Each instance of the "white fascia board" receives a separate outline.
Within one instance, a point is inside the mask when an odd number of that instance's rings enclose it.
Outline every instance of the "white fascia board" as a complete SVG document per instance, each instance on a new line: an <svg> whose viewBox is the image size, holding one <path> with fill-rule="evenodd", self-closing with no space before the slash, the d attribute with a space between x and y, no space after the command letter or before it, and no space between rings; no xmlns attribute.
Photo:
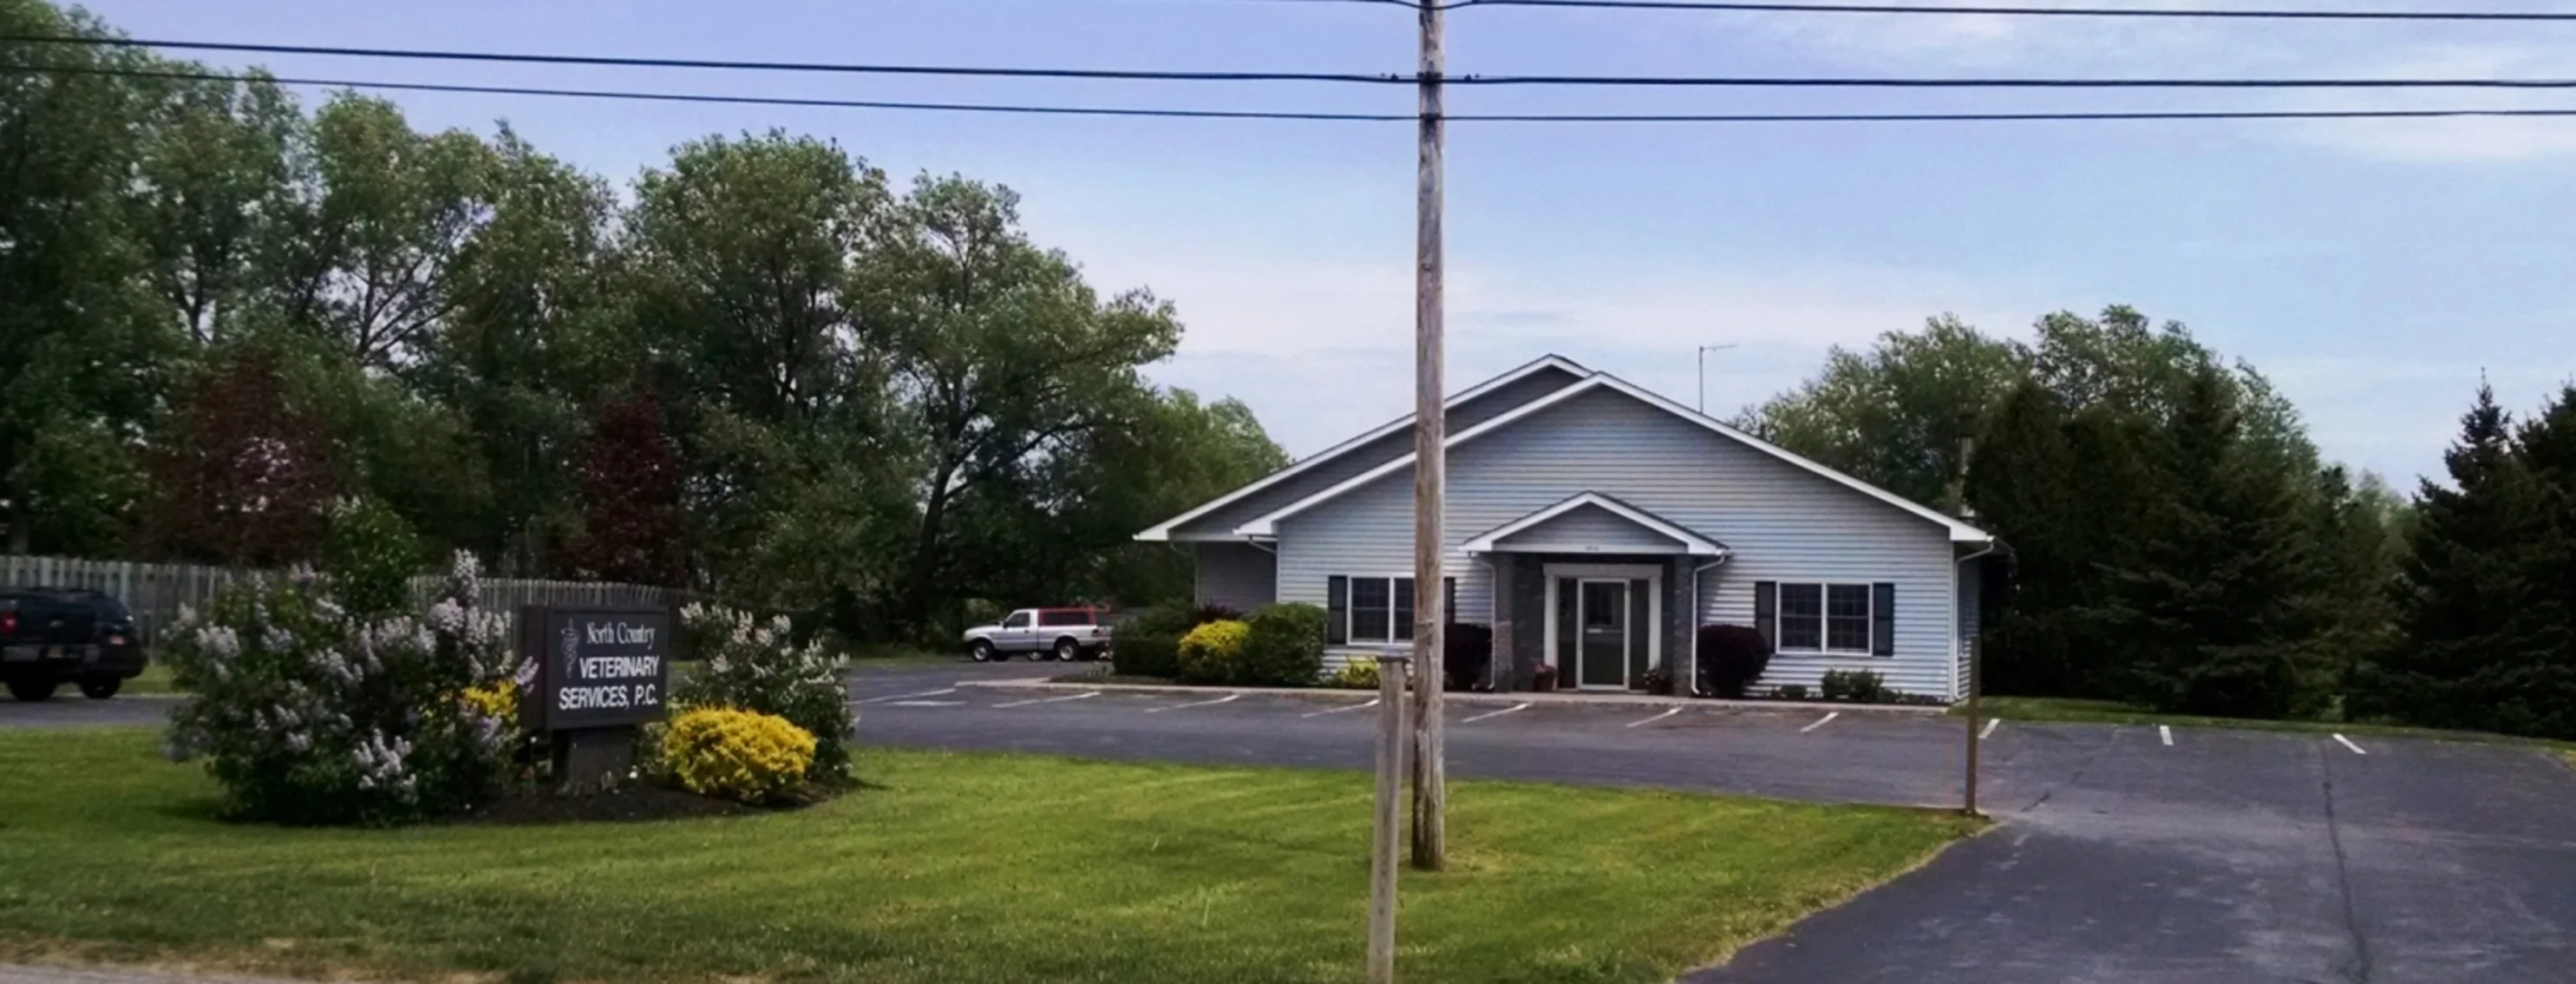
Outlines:
<svg viewBox="0 0 2576 984"><path fill-rule="evenodd" d="M1134 540L1144 542L1168 542L1176 540L1171 532L1178 527L1308 470L1314 466L1410 427L1414 416L1407 415L1309 457L1135 535ZM1558 369L1580 377L1591 376L1593 371L1552 353L1454 395L1444 402L1445 411L1543 370ZM1180 538L1190 540L1237 540L1241 537L1200 537Z"/></svg>
<svg viewBox="0 0 2576 984"><path fill-rule="evenodd" d="M1586 492L1512 522L1468 541L1462 548L1468 553L1494 552L1498 540L1532 528L1584 506L1598 507L1682 544L1691 556L1723 556L1727 549L1690 531L1610 497L1591 492Z"/></svg>
<svg viewBox="0 0 2576 984"><path fill-rule="evenodd" d="M1952 543L1992 543L1995 538L1988 531L1939 512L1777 446L1606 373L1594 373L1587 378L1448 438L1444 449L1472 440L1585 392L1605 387L1626 394L1720 435L1942 526ZM1276 536L1276 522L1411 466L1416 457L1410 454L1235 528L1235 534L1249 536Z"/></svg>

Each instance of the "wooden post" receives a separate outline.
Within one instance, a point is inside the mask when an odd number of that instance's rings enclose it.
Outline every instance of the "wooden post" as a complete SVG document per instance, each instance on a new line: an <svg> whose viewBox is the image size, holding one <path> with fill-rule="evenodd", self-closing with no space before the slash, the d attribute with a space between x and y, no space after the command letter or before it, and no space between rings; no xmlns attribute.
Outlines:
<svg viewBox="0 0 2576 984"><path fill-rule="evenodd" d="M1418 226L1415 448L1415 628L1414 641L1417 753L1414 791L1413 864L1421 870L1439 870L1445 865L1445 756L1442 709L1444 666L1443 518L1445 478L1443 231L1442 9L1436 0L1421 0L1420 140Z"/></svg>
<svg viewBox="0 0 2576 984"><path fill-rule="evenodd" d="M1406 770L1406 753L1410 740L1406 732L1405 657L1389 656L1380 659L1380 728L1376 767L1367 958L1370 984L1390 984L1394 980L1395 920L1398 870L1397 841L1400 833L1399 788Z"/></svg>
<svg viewBox="0 0 2576 984"><path fill-rule="evenodd" d="M1978 793L1981 732L1982 725L1979 699L1981 688L1982 652L1979 637L1972 635L1967 641L1969 660L1966 721L1967 727L1964 812L1970 815L1979 815Z"/></svg>

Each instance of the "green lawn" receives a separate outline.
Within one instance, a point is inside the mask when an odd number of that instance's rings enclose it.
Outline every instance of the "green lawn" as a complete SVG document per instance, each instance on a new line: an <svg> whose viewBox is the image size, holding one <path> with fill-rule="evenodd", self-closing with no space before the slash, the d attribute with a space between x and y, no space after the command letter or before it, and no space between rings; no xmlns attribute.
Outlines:
<svg viewBox="0 0 2576 984"><path fill-rule="evenodd" d="M298 975L500 980L833 980L887 982L1321 982L1360 978L1370 785L1363 773L1096 763L1027 756L865 751L860 766L871 787L809 811L747 818L613 826L301 831L215 822L211 786L195 768L162 762L148 730L0 731L0 961L170 962ZM1404 878L1400 970L1404 980L1469 982L1665 981L1922 862L1976 823L1930 811L1820 806L1655 792L1473 782L1452 786L1452 870Z"/></svg>
<svg viewBox="0 0 2576 984"><path fill-rule="evenodd" d="M1981 715L2019 721L2098 723L2129 725L2163 725L2315 733L2339 733L2355 737L2369 735L2451 741L2535 745L2565 749L2576 748L2576 744L2479 732L2466 732L2368 723L2222 718L2160 714L2119 702L2060 698L1983 697ZM1950 714L1965 715L1965 704L1952 706Z"/></svg>

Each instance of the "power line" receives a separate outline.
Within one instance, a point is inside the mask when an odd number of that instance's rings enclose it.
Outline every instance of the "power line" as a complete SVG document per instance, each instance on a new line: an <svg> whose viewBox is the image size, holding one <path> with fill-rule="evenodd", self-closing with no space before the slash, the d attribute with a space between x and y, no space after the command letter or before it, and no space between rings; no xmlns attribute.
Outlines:
<svg viewBox="0 0 2576 984"><path fill-rule="evenodd" d="M2055 122L2508 118L2576 118L2576 108L2454 108L2395 110L2261 110L1963 113L1664 114L1457 114L1442 117L1450 122L1513 124L1692 124ZM1195 109L885 101L459 84L269 77L276 84L336 88L694 103L1028 115L1336 122L1416 122L1418 114ZM75 67L0 66L0 72L156 78L183 80L241 82L247 78L219 73Z"/></svg>
<svg viewBox="0 0 2576 984"><path fill-rule="evenodd" d="M1418 85L1415 75L1356 73L1128 70L777 62L460 51L74 37L0 35L0 43L44 43L92 46L418 60L926 76L1206 82L1307 82ZM2576 80L2463 78L2141 78L2119 79L2061 78L1925 78L1534 75L1458 75L1442 80L1452 85L1532 87L2002 89L2394 89L2451 88L2539 90L2576 88Z"/></svg>
<svg viewBox="0 0 2576 984"><path fill-rule="evenodd" d="M2028 16L2049 17L2350 21L2546 22L2576 22L2576 13L2528 11L2455 11L2327 9L2204 9L2092 7L2042 7L2019 5L1906 5L1883 3L1732 2L1728 0L1455 0L1440 5L1443 10L1483 7L1583 8L1775 13ZM1415 7L1402 0L1360 0Z"/></svg>
<svg viewBox="0 0 2576 984"><path fill-rule="evenodd" d="M396 59L591 66L930 76L1150 81L1367 83L1414 85L1418 81L1408 75L1371 73L1191 71L943 66L725 60L349 47L65 36L0 35L0 43L36 43L80 46Z"/></svg>

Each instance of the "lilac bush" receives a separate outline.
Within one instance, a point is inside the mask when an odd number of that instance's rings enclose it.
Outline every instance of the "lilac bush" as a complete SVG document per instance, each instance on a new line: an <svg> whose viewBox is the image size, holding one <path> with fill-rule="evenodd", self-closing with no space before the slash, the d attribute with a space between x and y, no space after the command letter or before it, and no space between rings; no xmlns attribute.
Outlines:
<svg viewBox="0 0 2576 984"><path fill-rule="evenodd" d="M174 759L202 761L226 791L228 813L245 819L294 824L393 824L469 810L498 792L520 740L515 696L535 667L516 657L509 615L480 607L477 563L459 552L446 583L423 613L372 619L354 615L336 598L331 582L306 571L246 582L218 595L202 610L186 610L159 646L181 686L195 695L173 714L168 743Z"/></svg>
<svg viewBox="0 0 2576 984"><path fill-rule="evenodd" d="M814 641L800 645L794 641L792 622L782 615L763 621L743 612L718 605L692 604L681 609L682 623L695 655L704 661L700 672L674 686L673 701L683 709L730 708L781 717L812 734L818 743L807 776L819 780L846 778L850 762L849 745L854 726L844 674L848 661Z"/></svg>

